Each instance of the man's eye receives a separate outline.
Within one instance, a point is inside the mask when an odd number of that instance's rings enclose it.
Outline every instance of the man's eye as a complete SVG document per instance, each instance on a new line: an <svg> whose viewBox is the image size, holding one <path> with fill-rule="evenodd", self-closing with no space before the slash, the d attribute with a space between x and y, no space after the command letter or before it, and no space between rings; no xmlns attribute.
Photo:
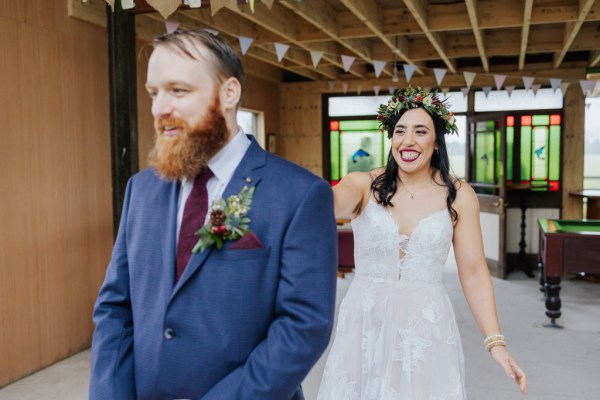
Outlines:
<svg viewBox="0 0 600 400"><path fill-rule="evenodd" d="M172 91L177 94L181 94L187 92L187 90L180 88L173 88Z"/></svg>

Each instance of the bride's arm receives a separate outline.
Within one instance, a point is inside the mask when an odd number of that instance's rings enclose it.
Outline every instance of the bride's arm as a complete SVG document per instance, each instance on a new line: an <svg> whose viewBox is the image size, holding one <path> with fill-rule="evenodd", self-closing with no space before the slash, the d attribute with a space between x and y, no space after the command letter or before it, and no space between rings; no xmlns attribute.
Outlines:
<svg viewBox="0 0 600 400"><path fill-rule="evenodd" d="M484 255L482 234L480 224L480 211L477 196L471 187L464 181L457 192L457 196L453 206L458 213L458 221L455 226L453 243L460 281L467 301L480 330L484 337L501 333L497 315L492 282ZM494 359L505 371L508 375L515 379L522 392L526 394L527 380L523 371L504 346L496 346L491 349L491 353Z"/></svg>
<svg viewBox="0 0 600 400"><path fill-rule="evenodd" d="M369 194L371 180L369 174L365 172L353 172L346 175L337 185L333 187L334 199L334 210L336 218L345 217L349 217L354 218L359 214L365 199L365 192Z"/></svg>

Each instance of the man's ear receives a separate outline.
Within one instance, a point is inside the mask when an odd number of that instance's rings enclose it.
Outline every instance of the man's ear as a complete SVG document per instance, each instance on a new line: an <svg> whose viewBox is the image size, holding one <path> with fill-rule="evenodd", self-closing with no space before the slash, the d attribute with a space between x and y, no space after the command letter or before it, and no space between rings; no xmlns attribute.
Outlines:
<svg viewBox="0 0 600 400"><path fill-rule="evenodd" d="M234 77L230 77L221 85L220 92L220 99L221 105L224 111L230 109L236 109L241 98L241 94L242 90L240 82Z"/></svg>

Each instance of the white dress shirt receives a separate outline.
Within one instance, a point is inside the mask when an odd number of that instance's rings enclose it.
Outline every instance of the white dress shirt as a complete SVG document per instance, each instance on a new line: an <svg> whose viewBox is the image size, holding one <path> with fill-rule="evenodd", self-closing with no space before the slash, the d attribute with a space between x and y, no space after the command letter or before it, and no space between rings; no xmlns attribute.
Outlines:
<svg viewBox="0 0 600 400"><path fill-rule="evenodd" d="M209 206L216 199L222 196L235 171L245 154L251 143L241 129L237 133L227 145L226 145L209 161L208 166L214 175L207 181L207 187ZM183 216L184 209L186 201L192 190L194 179L183 178L179 194L177 220L177 241L179 236L179 232ZM209 218L209 211L206 217Z"/></svg>

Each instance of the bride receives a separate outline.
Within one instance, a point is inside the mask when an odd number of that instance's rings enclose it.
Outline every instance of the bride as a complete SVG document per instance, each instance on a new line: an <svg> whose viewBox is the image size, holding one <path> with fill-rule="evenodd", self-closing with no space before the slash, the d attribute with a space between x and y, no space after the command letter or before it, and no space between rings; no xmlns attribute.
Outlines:
<svg viewBox="0 0 600 400"><path fill-rule="evenodd" d="M477 196L469 185L450 176L444 134L457 132L453 114L436 94L419 87L409 87L395 92L388 104L379 106L378 120L392 142L386 167L367 172L351 172L334 188L335 216L352 216L352 226L355 238L355 276L340 308L335 338L326 365L317 400L391 399L434 400L465 399L464 360L456 319L447 294L441 282L443 269L450 247L453 243L460 280L465 296L484 339L484 347L525 394L527 382L524 372L507 350L497 317L492 283L484 257Z"/></svg>

